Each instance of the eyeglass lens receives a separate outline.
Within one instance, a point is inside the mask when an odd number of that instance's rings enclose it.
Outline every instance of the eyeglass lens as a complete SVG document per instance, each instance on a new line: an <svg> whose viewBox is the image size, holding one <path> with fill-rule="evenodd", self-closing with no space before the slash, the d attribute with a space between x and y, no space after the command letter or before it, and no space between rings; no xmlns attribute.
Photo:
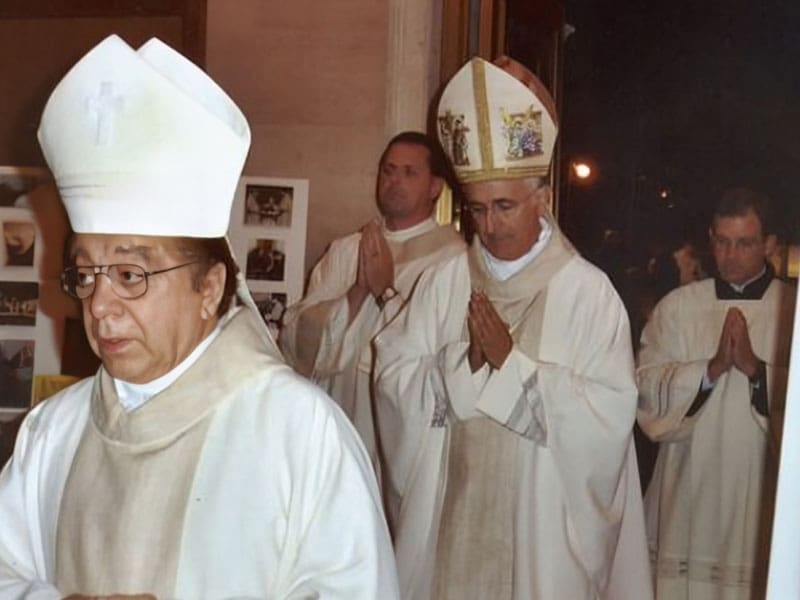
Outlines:
<svg viewBox="0 0 800 600"><path fill-rule="evenodd" d="M94 291L98 275L104 275L108 278L116 294L123 298L135 298L144 294L147 288L147 274L141 266L130 264L116 264L103 266L70 267L63 272L62 279L64 290L69 294L80 299L88 298Z"/></svg>

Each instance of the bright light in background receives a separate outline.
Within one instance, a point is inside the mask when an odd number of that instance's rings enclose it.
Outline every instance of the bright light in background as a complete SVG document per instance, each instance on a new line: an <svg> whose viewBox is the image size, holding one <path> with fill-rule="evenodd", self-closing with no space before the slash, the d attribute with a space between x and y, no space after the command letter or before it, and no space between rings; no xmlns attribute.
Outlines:
<svg viewBox="0 0 800 600"><path fill-rule="evenodd" d="M575 174L578 178L583 179L587 179L592 173L592 169L588 164L584 163L573 163L572 167Z"/></svg>
<svg viewBox="0 0 800 600"><path fill-rule="evenodd" d="M672 209L675 208L675 204L671 190L667 187L662 187L658 193L659 197L665 202L668 209Z"/></svg>

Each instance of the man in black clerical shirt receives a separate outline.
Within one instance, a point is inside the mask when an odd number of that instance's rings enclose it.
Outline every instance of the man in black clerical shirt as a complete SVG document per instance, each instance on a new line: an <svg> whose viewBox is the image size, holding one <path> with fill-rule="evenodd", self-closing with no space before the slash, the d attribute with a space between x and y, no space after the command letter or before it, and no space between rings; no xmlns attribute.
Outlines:
<svg viewBox="0 0 800 600"><path fill-rule="evenodd" d="M739 598L763 597L774 474L770 468L775 462L788 367L794 290L777 278L768 259L776 245L767 197L747 188L726 190L715 211L709 233L717 276L676 289L658 303L642 335L642 344L637 363L637 380L640 390L638 421L647 435L661 446L645 505L648 535L658 598L715 598L724 587Z"/></svg>

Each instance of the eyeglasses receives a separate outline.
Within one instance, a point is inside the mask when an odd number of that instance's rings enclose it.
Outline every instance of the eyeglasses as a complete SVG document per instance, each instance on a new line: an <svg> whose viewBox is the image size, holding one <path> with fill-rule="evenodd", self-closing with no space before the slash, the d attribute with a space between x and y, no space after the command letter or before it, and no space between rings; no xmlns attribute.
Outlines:
<svg viewBox="0 0 800 600"><path fill-rule="evenodd" d="M728 252L732 249L738 252L749 251L761 245L764 241L761 237L751 238L740 238L733 240L724 237L720 237L713 235L711 239L713 245L716 250Z"/></svg>
<svg viewBox="0 0 800 600"><path fill-rule="evenodd" d="M94 292L98 275L105 275L109 280L114 291L122 299L134 299L143 296L147 291L149 277L155 275L175 270L199 262L193 261L168 268L154 271L145 271L141 266L133 264L125 264L74 266L64 269L61 276L62 289L69 295L78 299L85 299L91 296Z"/></svg>
<svg viewBox="0 0 800 600"><path fill-rule="evenodd" d="M487 205L477 203L469 204L465 207L467 212L475 219L485 219L490 212L496 217L504 219L509 218L517 211L521 203L517 201L502 199L493 201Z"/></svg>

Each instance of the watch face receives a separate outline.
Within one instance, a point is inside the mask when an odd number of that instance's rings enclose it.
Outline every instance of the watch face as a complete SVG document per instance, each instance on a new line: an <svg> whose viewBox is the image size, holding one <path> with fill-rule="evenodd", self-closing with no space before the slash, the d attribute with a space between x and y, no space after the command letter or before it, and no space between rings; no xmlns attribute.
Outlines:
<svg viewBox="0 0 800 600"><path fill-rule="evenodd" d="M382 308L391 299L398 295L398 292L392 287L387 287L376 300L378 304Z"/></svg>

